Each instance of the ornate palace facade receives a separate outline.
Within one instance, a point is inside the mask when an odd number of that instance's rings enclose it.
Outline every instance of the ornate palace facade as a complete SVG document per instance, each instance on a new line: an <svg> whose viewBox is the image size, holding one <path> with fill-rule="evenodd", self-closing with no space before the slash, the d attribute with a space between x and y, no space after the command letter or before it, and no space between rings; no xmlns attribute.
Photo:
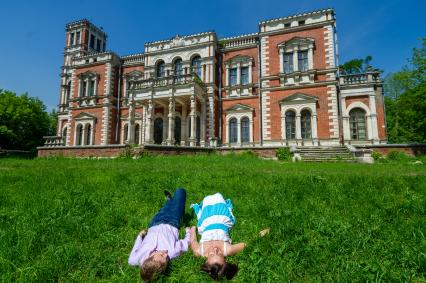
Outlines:
<svg viewBox="0 0 426 283"><path fill-rule="evenodd" d="M105 32L85 19L66 24L66 42L62 72L57 137L48 139L46 145L83 146L122 144L153 144L195 146L280 146L291 145L306 146L350 144L373 144L386 142L382 86L378 72L373 71L354 75L339 75L337 65L337 48L334 10L328 9L259 22L257 33L219 39L215 32L207 32L147 43L142 53L120 57L112 51L106 51L107 36Z"/></svg>

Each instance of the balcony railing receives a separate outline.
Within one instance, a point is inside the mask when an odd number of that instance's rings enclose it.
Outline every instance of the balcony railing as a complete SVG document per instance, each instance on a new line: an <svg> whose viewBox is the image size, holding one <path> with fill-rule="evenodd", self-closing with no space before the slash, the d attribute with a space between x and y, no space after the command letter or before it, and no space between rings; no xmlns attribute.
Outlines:
<svg viewBox="0 0 426 283"><path fill-rule="evenodd" d="M340 84L351 85L359 84L372 83L376 83L381 81L380 78L380 72L367 72L365 73L340 75Z"/></svg>
<svg viewBox="0 0 426 283"><path fill-rule="evenodd" d="M49 147L64 146L64 142L62 136L44 136L43 139L45 140L44 145L44 146Z"/></svg>
<svg viewBox="0 0 426 283"><path fill-rule="evenodd" d="M180 85L195 83L199 85L200 87L204 88L205 86L199 77L194 73L179 75L174 75L166 77L154 78L150 78L132 82L130 82L129 90L136 90L148 88L163 87L165 86Z"/></svg>

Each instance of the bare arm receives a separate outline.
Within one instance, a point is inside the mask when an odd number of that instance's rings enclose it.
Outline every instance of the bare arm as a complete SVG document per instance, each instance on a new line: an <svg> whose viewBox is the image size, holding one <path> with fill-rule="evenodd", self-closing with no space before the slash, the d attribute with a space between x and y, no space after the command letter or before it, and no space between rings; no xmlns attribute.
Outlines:
<svg viewBox="0 0 426 283"><path fill-rule="evenodd" d="M228 249L227 255L230 256L234 255L238 253L244 249L246 245L244 244L246 243L239 243L237 244L231 245Z"/></svg>
<svg viewBox="0 0 426 283"><path fill-rule="evenodd" d="M199 244L197 240L196 229L194 225L193 227L191 227L190 243L192 251L194 255L194 256L198 257L200 256L199 251Z"/></svg>

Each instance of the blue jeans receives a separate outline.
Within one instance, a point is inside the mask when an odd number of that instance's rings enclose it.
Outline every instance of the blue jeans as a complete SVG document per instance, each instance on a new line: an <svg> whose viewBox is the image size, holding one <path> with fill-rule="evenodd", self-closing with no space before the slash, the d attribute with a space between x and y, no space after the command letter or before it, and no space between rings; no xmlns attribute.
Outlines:
<svg viewBox="0 0 426 283"><path fill-rule="evenodd" d="M171 199L169 199L156 215L155 215L148 226L151 227L161 224L168 224L173 226L179 229L183 216L185 209L186 195L186 191L182 188L178 188Z"/></svg>

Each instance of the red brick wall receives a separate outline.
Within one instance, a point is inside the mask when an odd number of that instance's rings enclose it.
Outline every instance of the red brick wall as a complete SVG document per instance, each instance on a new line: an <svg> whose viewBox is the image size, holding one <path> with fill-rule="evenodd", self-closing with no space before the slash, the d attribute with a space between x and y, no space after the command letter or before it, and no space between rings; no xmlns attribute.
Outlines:
<svg viewBox="0 0 426 283"><path fill-rule="evenodd" d="M384 103L383 95L381 93L381 89L377 91L376 92L376 105L377 119L378 127L377 125L379 138L381 140L385 140L387 139L386 134L385 122Z"/></svg>
<svg viewBox="0 0 426 283"><path fill-rule="evenodd" d="M315 28L311 29L302 31L297 31L292 33L282 34L273 35L269 36L269 75L275 75L280 73L280 62L278 44L282 43L283 41L287 41L295 37L312 38L315 40L313 59L314 69L326 69L325 55L324 32L327 29L323 28Z"/></svg>
<svg viewBox="0 0 426 283"><path fill-rule="evenodd" d="M284 90L274 91L270 93L270 110L271 132L271 140L277 140L281 139L281 111L279 101L293 94L298 92L317 97L318 98L317 105L317 133L319 139L325 139L330 138L330 128L329 121L328 104L328 100L327 87L323 86L319 87L315 87L292 90Z"/></svg>
<svg viewBox="0 0 426 283"><path fill-rule="evenodd" d="M74 93L73 99L74 98L78 98L79 96L78 90L79 88L79 82L78 75L84 73L88 71L92 71L98 73L99 75L99 79L97 87L97 95L99 96L103 96L105 91L104 87L105 83L105 68L106 68L105 64L101 64L99 65L94 66L79 68L77 68L75 74L76 74L76 78L73 83Z"/></svg>
<svg viewBox="0 0 426 283"><path fill-rule="evenodd" d="M369 107L369 100L368 96L358 96L354 97L346 97L345 102L346 100L346 108L348 108L352 103L356 102L360 102L364 104L368 107Z"/></svg>

